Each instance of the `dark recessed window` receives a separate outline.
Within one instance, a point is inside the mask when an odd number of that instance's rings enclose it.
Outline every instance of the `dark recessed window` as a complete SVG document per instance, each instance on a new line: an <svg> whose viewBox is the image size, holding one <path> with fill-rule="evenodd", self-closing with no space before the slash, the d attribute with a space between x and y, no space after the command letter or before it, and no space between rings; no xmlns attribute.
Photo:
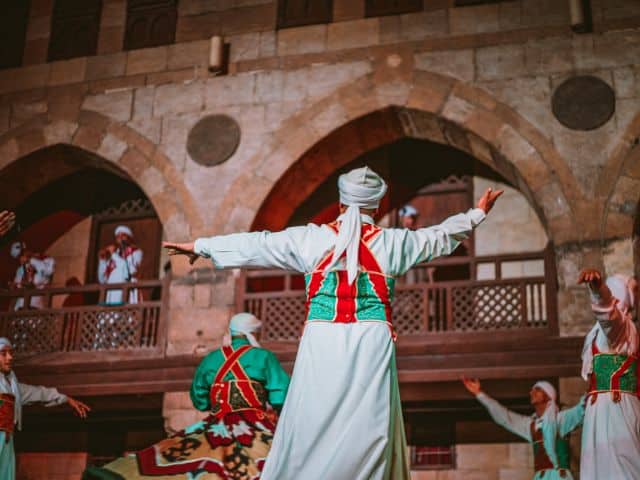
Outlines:
<svg viewBox="0 0 640 480"><path fill-rule="evenodd" d="M78 57L96 55L102 4L102 0L56 0L53 11L48 57L49 61L68 59Z"/></svg>
<svg viewBox="0 0 640 480"><path fill-rule="evenodd" d="M391 15L414 12L423 10L423 0L366 0L365 8L365 15L369 17Z"/></svg>
<svg viewBox="0 0 640 480"><path fill-rule="evenodd" d="M2 2L2 15L0 15L0 68L7 68L20 66L22 62L30 3L28 0L6 0Z"/></svg>
<svg viewBox="0 0 640 480"><path fill-rule="evenodd" d="M125 42L124 49L128 50L165 45L174 43L175 39L177 16L177 0L129 0L127 6L127 16Z"/></svg>
<svg viewBox="0 0 640 480"><path fill-rule="evenodd" d="M280 0L278 3L278 28L283 28L316 24L328 23L332 21L333 0Z"/></svg>
<svg viewBox="0 0 640 480"><path fill-rule="evenodd" d="M478 5L482 4L499 3L505 1L513 1L511 0L455 0L454 5L454 6L458 7L467 6Z"/></svg>

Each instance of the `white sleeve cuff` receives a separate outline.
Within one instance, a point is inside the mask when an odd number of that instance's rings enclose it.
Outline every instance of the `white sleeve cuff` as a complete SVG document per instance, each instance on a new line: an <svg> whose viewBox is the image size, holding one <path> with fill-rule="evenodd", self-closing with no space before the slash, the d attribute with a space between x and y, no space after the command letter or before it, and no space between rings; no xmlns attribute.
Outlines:
<svg viewBox="0 0 640 480"><path fill-rule="evenodd" d="M471 219L473 226L475 227L481 223L483 222L486 217L486 213L481 209L479 208L475 208L469 210L468 214Z"/></svg>

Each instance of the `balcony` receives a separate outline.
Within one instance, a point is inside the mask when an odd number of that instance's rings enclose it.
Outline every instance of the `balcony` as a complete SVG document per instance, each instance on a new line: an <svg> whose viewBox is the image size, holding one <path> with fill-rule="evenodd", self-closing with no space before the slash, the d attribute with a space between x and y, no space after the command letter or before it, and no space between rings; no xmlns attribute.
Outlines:
<svg viewBox="0 0 640 480"><path fill-rule="evenodd" d="M99 284L56 288L4 291L0 291L0 302L10 307L21 297L24 305L30 305L33 297L37 297L41 308L10 310L0 313L0 334L7 337L12 341L18 362L22 364L30 364L34 360L65 364L92 361L98 359L114 361L131 358L147 358L162 357L165 351L167 284L167 279L105 285ZM104 305L108 292L118 290L123 291L123 298L129 298L129 292L136 288L141 302L134 304Z"/></svg>

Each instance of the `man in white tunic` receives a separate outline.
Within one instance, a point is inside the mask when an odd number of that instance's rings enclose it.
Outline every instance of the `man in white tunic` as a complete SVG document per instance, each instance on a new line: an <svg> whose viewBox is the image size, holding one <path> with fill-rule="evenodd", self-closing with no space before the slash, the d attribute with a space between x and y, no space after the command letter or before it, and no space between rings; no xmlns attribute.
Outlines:
<svg viewBox="0 0 640 480"><path fill-rule="evenodd" d="M31 252L27 249L24 242L13 242L10 252L11 256L19 260L20 264L17 269L14 279L14 288L21 289L44 289L50 284L55 268L55 260L51 257L44 255ZM29 303L31 308L45 308L43 296L32 296ZM18 298L13 309L18 310L24 308L24 298Z"/></svg>
<svg viewBox="0 0 640 480"><path fill-rule="evenodd" d="M637 288L635 280L621 275L609 276L605 283L601 274L597 270L585 269L580 274L577 282L587 284L591 294L592 306L597 322L587 336L584 343L582 377L590 383L582 437L581 480L623 480L640 479L640 394L638 356L639 351L638 334L633 318Z"/></svg>
<svg viewBox="0 0 640 480"><path fill-rule="evenodd" d="M532 444L534 456L534 475L533 480L573 480L570 470L570 451L568 434L580 426L584 417L584 396L574 407L560 411L558 407L556 390L549 382L541 381L535 383L530 392L530 400L536 412L531 416L522 415L509 410L494 399L484 393L478 380L463 378L463 384L487 410L494 421L501 426Z"/></svg>
<svg viewBox="0 0 640 480"><path fill-rule="evenodd" d="M363 167L339 176L341 214L334 223L289 228L280 232L253 232L199 239L191 243L179 244L164 242L170 254L186 254L192 263L199 256L211 259L216 268L253 267L278 268L305 273L307 300L307 321L301 341L289 390L278 425L271 451L262 474L263 480L404 480L409 478L409 473L395 359L394 335L391 320L391 304L395 279L416 264L451 252L483 219L501 192L487 191L476 209L451 217L440 225L413 231L408 229L382 229L374 224L373 217L386 190L385 181L369 168Z"/></svg>
<svg viewBox="0 0 640 480"><path fill-rule="evenodd" d="M85 404L60 393L54 388L48 388L41 386L35 386L19 383L12 369L13 363L13 352L11 342L6 338L0 336L0 480L16 480L14 442L13 438L15 428L21 429L22 406L30 403L43 402L47 406L53 406L68 403L81 418L86 418L89 407Z"/></svg>
<svg viewBox="0 0 640 480"><path fill-rule="evenodd" d="M115 239L115 243L100 250L99 255L98 277L99 283L104 284L124 283L137 281L137 275L143 256L143 251L133 243L133 232L127 225L121 225L116 228L114 233ZM106 295L106 304L111 305L124 304L123 294L122 290L109 290ZM137 289L132 289L129 293L128 303L135 304L139 301Z"/></svg>

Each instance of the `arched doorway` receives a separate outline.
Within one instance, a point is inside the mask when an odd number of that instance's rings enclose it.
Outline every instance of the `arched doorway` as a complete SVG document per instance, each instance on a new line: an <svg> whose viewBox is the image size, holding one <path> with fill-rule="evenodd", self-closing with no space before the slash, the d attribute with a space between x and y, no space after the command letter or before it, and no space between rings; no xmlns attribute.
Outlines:
<svg viewBox="0 0 640 480"><path fill-rule="evenodd" d="M160 332L160 309L162 284L159 279L160 249L162 226L153 205L133 179L116 165L95 154L67 144L57 144L31 153L13 162L0 171L0 181L6 186L6 206L16 211L18 220L15 228L7 237L0 252L4 260L0 271L4 284L12 279L19 263L9 255L9 244L15 240L23 241L34 257L51 257L55 263L55 270L47 288L33 289L29 286L2 293L4 311L1 320L2 333L14 339L17 353L27 355L66 353L61 361L69 360L68 351L79 355L95 349L117 351L150 346L161 348L163 341ZM113 227L125 223L134 233L134 243L144 252L138 273L140 300L138 304L107 310L102 307L109 290L97 280L98 249L114 242ZM96 342L102 323L109 323L110 342ZM13 305L22 296L22 304L36 308L13 312ZM116 319L125 314L126 320L117 325ZM35 306L29 296L40 299ZM132 288L125 286L125 293Z"/></svg>

